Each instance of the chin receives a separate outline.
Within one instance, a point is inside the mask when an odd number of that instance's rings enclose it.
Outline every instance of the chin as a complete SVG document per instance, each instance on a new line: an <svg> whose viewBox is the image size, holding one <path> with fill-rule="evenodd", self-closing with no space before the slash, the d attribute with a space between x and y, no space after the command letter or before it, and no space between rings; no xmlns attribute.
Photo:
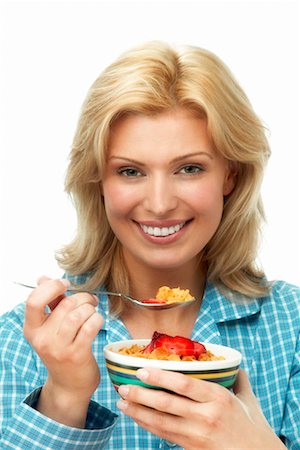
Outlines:
<svg viewBox="0 0 300 450"><path fill-rule="evenodd" d="M193 255L193 256L187 259L182 259L175 256L175 258L170 259L166 260L162 260L162 258L158 258L157 261L153 260L145 262L146 265L151 268L157 270L165 271L172 270L178 270L180 269L191 262L195 257L195 255Z"/></svg>

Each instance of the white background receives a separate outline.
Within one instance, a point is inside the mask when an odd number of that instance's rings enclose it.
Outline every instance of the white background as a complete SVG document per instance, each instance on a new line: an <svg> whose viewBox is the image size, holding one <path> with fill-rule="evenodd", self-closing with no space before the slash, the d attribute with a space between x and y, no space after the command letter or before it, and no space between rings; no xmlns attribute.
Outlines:
<svg viewBox="0 0 300 450"><path fill-rule="evenodd" d="M34 2L1 2L0 15L0 95L0 152L1 201L0 208L0 313L26 298L28 292L11 284L14 279L32 284L41 273L58 278L62 273L54 260L54 251L73 237L76 224L73 208L62 188L69 152L81 105L89 87L100 72L122 52L147 40L160 39L173 43L199 45L213 51L227 63L248 95L256 111L269 129L269 137L273 153L263 187L263 196L268 219L260 259L270 279L279 278L300 285L299 236L299 48L297 32L299 25L297 1L225 1L124 1L94 2L58 1L47 2L41 0Z"/></svg>

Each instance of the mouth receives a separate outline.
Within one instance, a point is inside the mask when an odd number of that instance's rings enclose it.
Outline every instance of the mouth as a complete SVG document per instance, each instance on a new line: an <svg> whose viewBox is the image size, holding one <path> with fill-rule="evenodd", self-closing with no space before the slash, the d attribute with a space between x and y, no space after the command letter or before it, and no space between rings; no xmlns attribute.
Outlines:
<svg viewBox="0 0 300 450"><path fill-rule="evenodd" d="M164 237L175 234L177 232L185 225L185 222L169 227L160 227L154 226L156 227L139 224L145 234L152 236L158 237L162 236Z"/></svg>
<svg viewBox="0 0 300 450"><path fill-rule="evenodd" d="M187 220L171 220L163 222L146 221L142 222L136 222L140 229L144 237L151 242L165 244L173 242L179 238L182 235L189 224L193 219Z"/></svg>

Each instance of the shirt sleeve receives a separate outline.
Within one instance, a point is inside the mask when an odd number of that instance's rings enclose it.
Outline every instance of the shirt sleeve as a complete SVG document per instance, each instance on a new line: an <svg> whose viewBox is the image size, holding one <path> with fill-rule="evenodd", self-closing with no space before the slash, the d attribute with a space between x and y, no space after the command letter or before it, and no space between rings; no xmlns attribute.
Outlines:
<svg viewBox="0 0 300 450"><path fill-rule="evenodd" d="M286 447L290 450L300 450L300 335L299 335L292 368L288 391L287 391L285 408L281 431L282 436Z"/></svg>
<svg viewBox="0 0 300 450"><path fill-rule="evenodd" d="M41 384L32 349L23 336L22 328L18 333L18 323L14 329L8 326L0 326L0 412L0 448L4 450L8 449L31 450L43 449L78 450L100 450L106 447L117 420L117 415L93 401L90 401L85 429L74 428L56 422L38 412L35 408L41 389Z"/></svg>

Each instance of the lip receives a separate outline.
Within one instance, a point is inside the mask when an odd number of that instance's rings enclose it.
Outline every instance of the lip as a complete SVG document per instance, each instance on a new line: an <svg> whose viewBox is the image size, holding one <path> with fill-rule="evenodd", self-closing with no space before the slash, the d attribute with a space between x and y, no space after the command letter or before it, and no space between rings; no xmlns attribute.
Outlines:
<svg viewBox="0 0 300 450"><path fill-rule="evenodd" d="M161 245L165 245L170 244L175 242L183 236L186 232L189 226L192 221L192 219L185 221L186 220L177 221L179 220L173 221L152 221L134 222L143 238L147 240L148 242ZM139 224L147 225L145 226L162 227L166 226L170 227L184 222L185 223L183 227L177 232L171 235L165 236L153 236L145 233Z"/></svg>

